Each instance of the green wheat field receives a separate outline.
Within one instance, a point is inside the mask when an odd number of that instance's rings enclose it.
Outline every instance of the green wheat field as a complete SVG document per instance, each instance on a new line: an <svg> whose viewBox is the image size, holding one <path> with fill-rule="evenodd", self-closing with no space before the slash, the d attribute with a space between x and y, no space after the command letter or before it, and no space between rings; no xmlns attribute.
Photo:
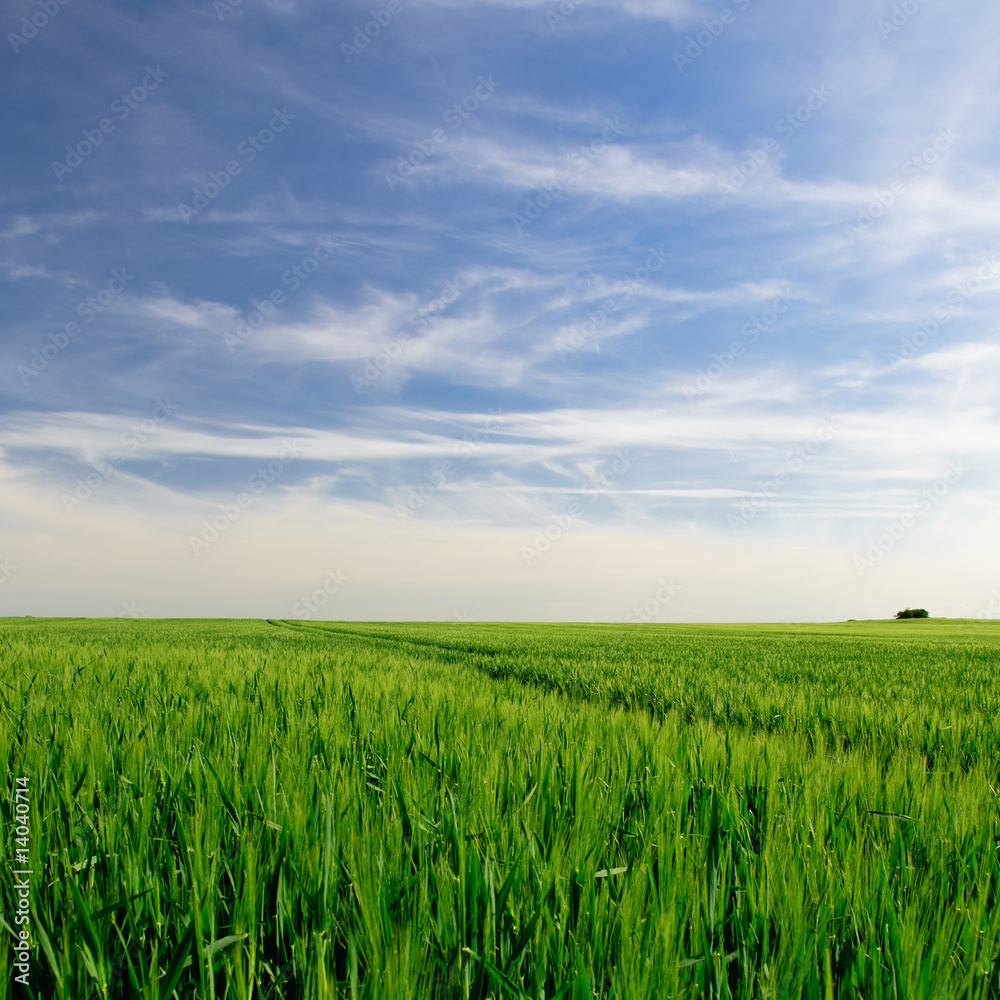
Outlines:
<svg viewBox="0 0 1000 1000"><path fill-rule="evenodd" d="M15 787L27 788L30 802L30 987L14 984L14 950L0 949L7 996L87 1000L91 998L477 998L748 998L955 1000L1000 996L1000 621L925 620L803 625L580 625L312 623L278 621L1 619L0 725L9 788L2 811L4 931L14 935Z"/></svg>

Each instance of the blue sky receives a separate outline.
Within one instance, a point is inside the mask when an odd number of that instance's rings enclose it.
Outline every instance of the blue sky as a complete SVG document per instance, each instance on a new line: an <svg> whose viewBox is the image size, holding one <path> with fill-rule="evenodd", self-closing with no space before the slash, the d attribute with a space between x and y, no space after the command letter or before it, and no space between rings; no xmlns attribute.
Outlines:
<svg viewBox="0 0 1000 1000"><path fill-rule="evenodd" d="M1000 10L965 0L806 5L783 0L498 0L103 2L22 0L6 5L0 241L0 604L10 615L229 615L368 619L779 620L884 617L909 604L954 617L999 614L998 527L1000 214L997 49Z"/></svg>

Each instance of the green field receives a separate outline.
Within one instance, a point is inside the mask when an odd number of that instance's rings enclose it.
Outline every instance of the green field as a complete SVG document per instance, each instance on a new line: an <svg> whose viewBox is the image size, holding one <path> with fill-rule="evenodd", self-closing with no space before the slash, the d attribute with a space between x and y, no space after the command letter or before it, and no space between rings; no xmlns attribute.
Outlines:
<svg viewBox="0 0 1000 1000"><path fill-rule="evenodd" d="M0 729L8 759L8 796L2 811L4 928L14 932L15 786L24 777L30 801L31 987L14 985L14 951L0 948L7 994L73 1000L102 997L350 998L818 998L1000 998L1000 622L940 620L800 625L511 625L2 619Z"/></svg>

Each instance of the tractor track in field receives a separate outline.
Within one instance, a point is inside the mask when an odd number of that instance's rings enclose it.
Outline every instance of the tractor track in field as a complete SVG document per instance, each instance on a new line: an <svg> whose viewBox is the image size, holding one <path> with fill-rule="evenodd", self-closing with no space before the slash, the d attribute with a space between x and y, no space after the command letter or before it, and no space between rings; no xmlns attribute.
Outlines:
<svg viewBox="0 0 1000 1000"><path fill-rule="evenodd" d="M427 640L400 638L374 632L366 632L350 629L345 629L310 623L301 623L287 620L265 619L267 624L277 627L285 627L297 632L306 632L318 634L336 634L368 639L375 639L399 646L414 646L436 650L441 652L477 655L495 657L500 655L500 651L473 647L448 645Z"/></svg>

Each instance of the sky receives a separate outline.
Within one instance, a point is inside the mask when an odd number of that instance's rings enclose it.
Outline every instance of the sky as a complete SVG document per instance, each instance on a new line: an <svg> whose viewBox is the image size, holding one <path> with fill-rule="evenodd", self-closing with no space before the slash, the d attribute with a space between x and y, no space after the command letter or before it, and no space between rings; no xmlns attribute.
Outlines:
<svg viewBox="0 0 1000 1000"><path fill-rule="evenodd" d="M801 621L886 618L907 605L952 618L1000 616L1000 361L999 8L969 0L840 0L832 5L773 0L225 0L11 0L2 10L3 142L0 155L0 615L136 617L212 616L372 620Z"/></svg>

